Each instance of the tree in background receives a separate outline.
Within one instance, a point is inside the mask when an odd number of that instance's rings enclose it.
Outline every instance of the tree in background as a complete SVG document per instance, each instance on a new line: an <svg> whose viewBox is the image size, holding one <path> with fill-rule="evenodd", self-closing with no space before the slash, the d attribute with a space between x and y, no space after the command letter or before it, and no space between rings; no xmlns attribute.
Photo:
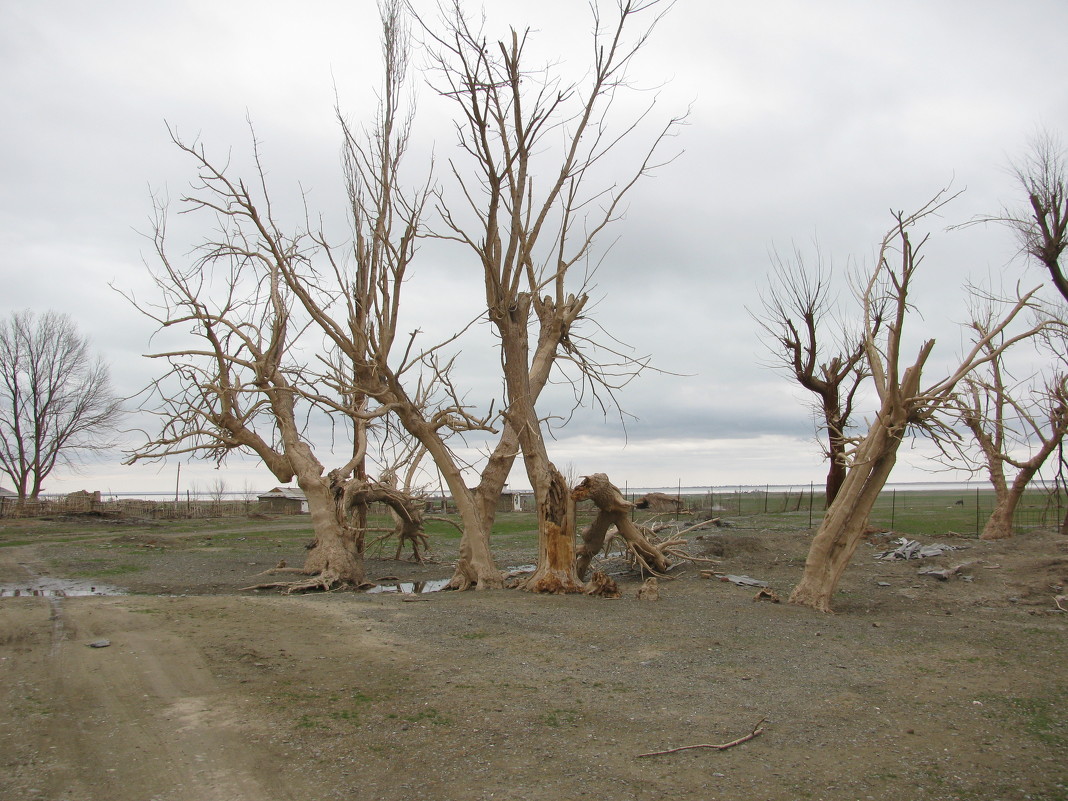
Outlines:
<svg viewBox="0 0 1068 801"><path fill-rule="evenodd" d="M36 499L41 492L43 482L58 464L75 467L83 455L113 447L109 438L122 414L120 402L112 390L108 368L101 359L90 354L88 338L80 336L69 315L49 311L37 318L32 311L14 312L9 320L0 321L0 471L9 476L20 499Z"/></svg>
<svg viewBox="0 0 1068 801"><path fill-rule="evenodd" d="M990 339L988 334L995 320L994 314L989 311L971 322L974 340L985 343L983 349L989 358L985 365L962 380L961 390L954 396L953 407L974 438L978 451L970 460L978 468L986 471L995 491L995 506L981 533L981 539L990 540L1012 537L1015 510L1029 484L1068 433L1068 375L1059 371L1038 387L1029 382L1014 382L1005 364L1004 351L998 349L999 340ZM1007 474L1008 469L1016 470L1011 480Z"/></svg>
<svg viewBox="0 0 1068 801"><path fill-rule="evenodd" d="M776 361L775 366L786 369L795 381L816 396L815 412L825 436L824 453L830 463L825 486L827 507L833 502L845 478L847 470L846 450L854 402L858 391L868 376L864 341L858 332L849 330L842 312L833 296L833 275L817 252L815 268L809 268L802 253L796 251L791 261L775 256L772 281L762 294L763 311L752 314L765 334L764 343ZM876 307L872 317L873 333L878 334L882 312Z"/></svg>
<svg viewBox="0 0 1068 801"><path fill-rule="evenodd" d="M1000 217L982 219L1007 224L1015 231L1023 251L1043 265L1050 277L1051 282L1064 300L1068 303L1068 278L1060 261L1068 243L1068 168L1064 147L1055 135L1049 132L1042 132L1033 138L1023 159L1013 167L1016 178L1027 199L1027 208L1019 210L1006 209Z"/></svg>
<svg viewBox="0 0 1068 801"><path fill-rule="evenodd" d="M920 252L927 237L914 244L910 232L920 222L939 211L949 201L941 192L913 214L895 213L895 223L882 240L874 268L860 294L863 323L862 333L866 362L880 403L866 434L852 441L846 455L849 464L846 477L836 498L827 511L812 542L802 577L790 596L790 602L829 612L838 583L866 531L869 515L894 466L899 448L909 430L922 431L937 440L947 435L947 426L939 417L952 402L957 385L977 368L1017 342L1032 336L1046 327L1044 321L1023 332L1009 336L1005 331L1024 309L1029 308L1034 290L1021 296L975 343L951 372L924 386L921 374L936 344L934 339L923 341L910 365L902 351L906 325L911 315L909 292L921 261Z"/></svg>

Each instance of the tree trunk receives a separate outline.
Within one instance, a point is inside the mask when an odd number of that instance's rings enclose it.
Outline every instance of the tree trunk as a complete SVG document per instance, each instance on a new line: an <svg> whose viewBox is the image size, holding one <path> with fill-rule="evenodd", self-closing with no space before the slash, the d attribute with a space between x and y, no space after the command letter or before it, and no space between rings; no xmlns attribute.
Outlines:
<svg viewBox="0 0 1068 801"><path fill-rule="evenodd" d="M310 478L298 476L298 484L305 493L309 506L314 534L316 539L315 544L308 552L302 572L308 575L321 575L326 583L334 582L358 585L364 582L363 546L362 535L352 526L347 525L341 500L323 477Z"/></svg>
<svg viewBox="0 0 1068 801"><path fill-rule="evenodd" d="M832 599L841 578L866 530L869 514L894 465L903 427L891 432L880 414L862 444L834 502L828 510L812 542L801 581L795 587L789 599L790 603L809 606L819 611L830 612Z"/></svg>
<svg viewBox="0 0 1068 801"><path fill-rule="evenodd" d="M448 587L458 590L503 588L503 576L494 561L489 544L492 517L488 523L483 512L484 506L465 483L463 475L448 449L435 431L421 416L415 406L409 402L401 405L397 412L405 429L424 446L438 468L456 504L462 520L462 532L457 567ZM378 400L387 402L405 396L398 385L392 395ZM501 479L501 489L506 479Z"/></svg>
<svg viewBox="0 0 1068 801"><path fill-rule="evenodd" d="M980 539L985 540L997 540L1011 538L1013 534L1013 521L1016 502L1005 499L997 502L993 511L984 526Z"/></svg>
<svg viewBox="0 0 1068 801"><path fill-rule="evenodd" d="M537 567L533 575L522 585L522 589L533 592L559 594L584 592L584 585L578 580L575 570L575 503L563 477L552 463L547 463L546 475L541 480L545 491L538 493L539 551Z"/></svg>
<svg viewBox="0 0 1068 801"><path fill-rule="evenodd" d="M847 468L840 460L844 448L840 441L832 444L830 455L830 465L826 480L825 491L825 509L829 509L841 489L847 473Z"/></svg>
<svg viewBox="0 0 1068 801"><path fill-rule="evenodd" d="M1014 480L1011 487L1005 487L1004 480L999 488L995 482L997 490L995 508L984 526L980 539L985 540L996 540L1009 538L1013 537L1013 522L1016 509L1028 484L1037 470L1021 470Z"/></svg>
<svg viewBox="0 0 1068 801"><path fill-rule="evenodd" d="M576 562L576 571L579 578L584 580L591 561L602 548L607 533L612 526L616 527L642 566L661 575L671 569L667 559L642 533L631 521L630 516L633 506L610 481L606 474L598 473L584 478L571 494L575 502L590 498L599 509L597 516L582 536L583 544L579 550Z"/></svg>
<svg viewBox="0 0 1068 801"><path fill-rule="evenodd" d="M456 498L463 522L463 528L459 550L459 558L453 575L450 581L449 587L460 591L471 589L482 590L503 588L504 584L502 573L497 566L490 548L489 537L491 523L487 524L478 513L472 498L464 501Z"/></svg>

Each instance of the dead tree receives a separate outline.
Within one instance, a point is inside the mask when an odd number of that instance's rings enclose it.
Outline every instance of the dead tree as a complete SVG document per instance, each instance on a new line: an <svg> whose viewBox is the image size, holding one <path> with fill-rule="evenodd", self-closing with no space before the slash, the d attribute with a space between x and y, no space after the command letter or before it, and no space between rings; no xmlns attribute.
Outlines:
<svg viewBox="0 0 1068 801"><path fill-rule="evenodd" d="M855 398L864 381L868 378L863 338L856 332L850 331L833 296L833 276L818 253L814 269L809 268L802 253L798 250L791 261L776 256L771 282L762 295L763 310L752 315L765 333L764 341L774 360L774 365L788 371L793 380L816 396L816 414L825 437L824 452L829 464L825 486L827 507L833 502L844 480L847 468L845 454ZM872 320L876 333L881 321L881 311L875 308Z"/></svg>
<svg viewBox="0 0 1068 801"><path fill-rule="evenodd" d="M536 591L581 592L583 587L574 572L570 495L564 479L549 458L537 402L553 368L573 368L568 380L595 397L612 394L644 368L646 360L620 356L618 349L598 347L578 327L589 300L588 273L575 281L573 268L590 260L597 234L619 217L623 197L654 168L653 155L680 121L672 120L651 134L652 143L629 169L614 161L611 175L600 174L600 165L644 128L651 108L617 124L612 120L613 101L626 86L626 73L668 4L619 0L609 21L595 3L592 60L584 85L557 77L556 65L531 67L526 51L531 32L511 29L507 38L494 42L466 16L460 0L449 0L441 5L442 34L424 22L424 28L436 45L437 89L458 108L457 135L462 156L450 162L456 195L443 193L439 208L443 229L439 235L468 247L482 266L488 318L499 337L505 385L504 439L519 449L495 451L483 480L498 496L517 450L521 450L539 515L539 564L525 588ZM631 39L629 29L645 20L645 26Z"/></svg>
<svg viewBox="0 0 1068 801"><path fill-rule="evenodd" d="M1057 373L1038 388L1025 382L1013 382L1004 362L1003 352L995 352L995 344L989 341L985 349L990 358L983 368L964 379L961 389L954 397L953 407L975 440L977 451L969 460L976 468L985 470L995 491L995 507L983 528L981 538L987 541L1012 537L1014 513L1025 490L1068 433L1068 376L1063 372ZM983 340L994 316L989 312L971 323L976 338ZM1064 358L1064 337L1056 339L1053 351L1063 364ZM1010 480L1009 470L1015 471Z"/></svg>
<svg viewBox="0 0 1068 801"><path fill-rule="evenodd" d="M1063 146L1051 133L1043 133L1034 139L1024 160L1014 168L1017 179L1027 198L1028 204L1026 213L1006 213L998 220L1007 223L1015 230L1024 251L1042 264L1049 274L1051 281L1064 300L1068 303L1068 278L1061 263L1061 258L1068 243L1068 171Z"/></svg>
<svg viewBox="0 0 1068 801"><path fill-rule="evenodd" d="M80 335L69 315L49 311L37 318L32 311L21 311L0 322L0 473L8 475L20 500L37 500L45 480L59 464L75 465L81 455L113 447L109 437L122 414L120 402L111 386L108 368L101 359L91 354L88 339Z"/></svg>
<svg viewBox="0 0 1068 801"><path fill-rule="evenodd" d="M181 200L184 213L211 217L216 233L203 239L188 264L172 259L167 232L167 205L157 202L152 237L159 267L152 274L160 294L154 304L130 298L132 304L159 324L161 332L189 332L194 341L149 355L169 364L169 370L146 390L161 428L129 456L129 462L195 455L223 462L233 450L253 452L282 483L295 479L307 498L316 539L302 570L317 577L304 586L359 585L363 580L363 522L352 525L350 511L377 493L364 472L368 422L392 412L387 402L356 381L369 372L368 341L389 352L397 309L366 274L346 282L321 233L299 224L287 233L277 219L254 136L255 179L250 182L231 177L230 165L218 166L199 142L185 142L172 130L172 141L197 164L198 180ZM399 5L383 4L387 91L377 123L381 141L392 148L405 53L396 23ZM351 456L344 464L328 472L315 454L306 426L320 414L347 422L353 438ZM324 353L322 339L333 307L340 304L347 313L344 322L349 350L337 345ZM386 234L393 222L393 206L387 201L373 223L372 261L394 245ZM377 163L375 186L388 197L394 187L396 162L387 152ZM339 282L321 282L311 265L325 258ZM410 238L401 240L401 248L412 249ZM418 217L418 195L415 207L405 209ZM325 354L310 362L308 354ZM366 242L357 236L357 250Z"/></svg>
<svg viewBox="0 0 1068 801"><path fill-rule="evenodd" d="M924 239L914 245L909 232L920 222L940 209L949 201L942 192L913 214L895 213L895 223L882 240L875 266L860 295L864 324L865 355L880 404L866 433L847 451L848 471L839 493L827 511L813 539L802 576L790 597L790 602L829 612L836 587L866 530L869 514L893 468L899 448L909 430L922 429L935 438L946 435L947 425L937 417L946 410L959 383L993 355L1043 329L1044 323L1011 336L1005 330L1030 303L1035 290L1022 295L968 352L952 372L924 386L921 375L935 345L933 338L922 343L910 365L901 351L910 309L909 292L918 267ZM875 324L880 308L887 311L881 327Z"/></svg>
<svg viewBox="0 0 1068 801"><path fill-rule="evenodd" d="M631 513L634 507L610 481L606 474L600 473L585 477L571 493L574 502L590 499L597 507L599 512L582 536L583 543L578 552L575 572L584 580L591 561L604 547L606 535L614 526L623 539L641 571L662 577L671 569L671 563L666 554L646 537L644 533L631 521Z"/></svg>

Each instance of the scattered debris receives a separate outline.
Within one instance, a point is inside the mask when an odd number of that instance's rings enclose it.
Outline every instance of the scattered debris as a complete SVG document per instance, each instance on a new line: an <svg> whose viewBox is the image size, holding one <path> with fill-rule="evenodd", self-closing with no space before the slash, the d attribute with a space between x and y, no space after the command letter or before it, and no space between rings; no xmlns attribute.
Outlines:
<svg viewBox="0 0 1068 801"><path fill-rule="evenodd" d="M904 536L890 543L897 545L895 549L875 554L874 558L886 560L901 560L920 559L940 556L947 552L964 549L968 546L957 546L941 544L933 544L925 546L915 540L910 540Z"/></svg>
<svg viewBox="0 0 1068 801"><path fill-rule="evenodd" d="M656 601L660 600L660 595L657 577L649 577L639 589L637 595L639 600Z"/></svg>
<svg viewBox="0 0 1068 801"><path fill-rule="evenodd" d="M621 598L622 594L618 587L617 583L605 573L601 571L595 571L592 575L590 580L585 586L585 594L593 596L597 596L610 599L616 599Z"/></svg>
<svg viewBox="0 0 1068 801"><path fill-rule="evenodd" d="M761 588L769 586L768 582L756 579L743 575L724 574L711 571L701 571L700 575L703 578L710 579L714 578L724 582L729 582L741 586L748 586Z"/></svg>
<svg viewBox="0 0 1068 801"><path fill-rule="evenodd" d="M1068 601L1068 595L1058 595L1054 597L1054 601L1058 609L1063 612L1068 612L1068 609L1067 609L1061 605L1063 601L1064 602Z"/></svg>
<svg viewBox="0 0 1068 801"><path fill-rule="evenodd" d="M967 562L948 568L940 569L934 568L927 570L920 571L918 575L931 576L941 581L945 581L957 574L963 569L973 566L975 562ZM971 580L971 577L961 577L966 579Z"/></svg>
<svg viewBox="0 0 1068 801"><path fill-rule="evenodd" d="M94 641L87 644L88 647L93 648L105 648L111 646L111 641L106 639L102 639L100 640Z"/></svg>
<svg viewBox="0 0 1068 801"><path fill-rule="evenodd" d="M773 591L766 588L762 588L754 595L753 599L754 601L767 600L773 603L780 603L781 601L780 597Z"/></svg>
<svg viewBox="0 0 1068 801"><path fill-rule="evenodd" d="M764 732L763 724L766 719L762 717L754 726L750 733L729 742L721 744L697 744L659 751L650 752L639 754L637 758L671 754L687 750L700 749L712 749L720 751L726 750L755 738Z"/></svg>

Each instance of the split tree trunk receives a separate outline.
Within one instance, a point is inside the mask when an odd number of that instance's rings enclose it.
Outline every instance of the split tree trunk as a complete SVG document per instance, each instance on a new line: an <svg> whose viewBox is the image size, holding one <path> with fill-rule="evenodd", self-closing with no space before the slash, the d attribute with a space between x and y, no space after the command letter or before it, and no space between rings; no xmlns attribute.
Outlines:
<svg viewBox="0 0 1068 801"><path fill-rule="evenodd" d="M558 594L584 592L585 587L575 574L575 503L564 478L550 461L546 466L546 473L542 477L543 491L538 493L539 553L535 573L522 585L522 589L532 592Z"/></svg>
<svg viewBox="0 0 1068 801"><path fill-rule="evenodd" d="M606 474L600 473L585 477L571 494L575 502L590 499L599 508L599 513L582 535L583 543L578 552L576 563L576 571L580 579L584 580L591 561L602 548L608 532L614 525L642 565L659 574L665 574L671 567L666 558L642 533L633 523L630 517L634 504L626 500L620 491L610 481Z"/></svg>

